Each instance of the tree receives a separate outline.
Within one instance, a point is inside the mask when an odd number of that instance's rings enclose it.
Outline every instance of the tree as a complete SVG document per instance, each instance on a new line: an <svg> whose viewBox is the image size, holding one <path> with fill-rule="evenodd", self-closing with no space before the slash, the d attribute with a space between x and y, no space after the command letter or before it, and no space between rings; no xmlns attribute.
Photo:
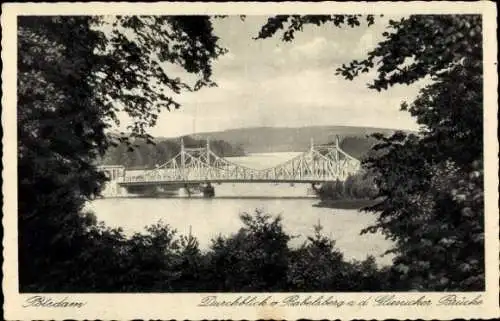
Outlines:
<svg viewBox="0 0 500 321"><path fill-rule="evenodd" d="M292 290L297 291L316 291L320 292L353 290L353 286L346 277L348 273L346 270L348 263L344 261L343 255L335 246L335 242L321 234L322 226L319 224L314 227L314 237L309 236L304 244L297 250L291 253L290 267L287 276L288 281ZM359 282L354 281L355 285L362 283L357 280Z"/></svg>
<svg viewBox="0 0 500 321"><path fill-rule="evenodd" d="M61 290L77 283L91 282L80 277L93 275L91 270L98 267L79 264L91 249L101 248L103 256L111 250L111 243L103 241L106 234L112 239L112 232L93 232L95 220L82 212L85 201L99 193L106 178L96 170L93 162L110 147L127 138L107 136L105 131L113 120L117 121L117 112L125 110L135 121L131 127L132 137L150 138L146 133L147 126L154 124L161 108L176 108L180 105L172 98L173 94L186 90L197 90L205 86L213 86L211 79L211 62L225 51L218 46L217 39L213 34L209 17L143 16L117 16L111 21L104 17L89 17L25 16L18 19L18 112L19 274L21 291ZM169 76L164 67L168 64L174 64L195 75L197 79L193 85ZM107 34L97 29L105 25L111 26L111 32ZM67 272L72 270L82 272L79 276Z"/></svg>
<svg viewBox="0 0 500 321"><path fill-rule="evenodd" d="M362 170L360 172L350 175L343 181L337 180L323 184L318 191L318 195L322 200L358 199L371 199L376 197L377 192L375 186L374 177L373 173Z"/></svg>
<svg viewBox="0 0 500 321"><path fill-rule="evenodd" d="M286 15L279 15L269 18L265 25L262 26L258 36L254 39L265 39L274 36L279 30L287 28L282 34L281 39L288 42L292 41L294 38L295 32L302 31L304 25L313 24L318 26L329 23L337 27L341 27L345 25L352 27L360 26L363 20L366 20L368 27L374 23L374 15L368 15L364 16L358 14L356 15L292 15L294 16Z"/></svg>
<svg viewBox="0 0 500 321"><path fill-rule="evenodd" d="M210 266L209 270L212 276L212 281L216 286L212 291L279 291L286 288L286 277L290 252L287 242L292 238L284 232L280 217L273 218L269 215L257 210L254 216L247 213L240 214L244 227L234 235L228 238L220 237L214 240L209 253L210 259Z"/></svg>
<svg viewBox="0 0 500 321"><path fill-rule="evenodd" d="M380 230L397 243L392 251L396 254L393 271L398 284L392 285L401 289L440 290L484 290L484 229L482 129L483 82L482 77L482 36L481 15L416 15L397 20L391 20L384 40L361 61L353 61L338 68L336 73L349 80L376 68L376 78L367 87L380 91L399 84L411 84L425 78L431 83L423 88L414 102L402 104L401 110L408 110L422 127L418 135L397 132L391 137L375 136L380 142L373 148L376 153L363 162L365 167L377 174L378 197L383 201L365 210L379 214L377 223L363 232L373 232ZM270 19L260 32L259 38L269 37L287 25L282 37L286 41L293 40L293 33L308 23L320 24L332 22L337 27L347 22L338 16L279 16ZM359 25L359 17L351 17L352 25Z"/></svg>

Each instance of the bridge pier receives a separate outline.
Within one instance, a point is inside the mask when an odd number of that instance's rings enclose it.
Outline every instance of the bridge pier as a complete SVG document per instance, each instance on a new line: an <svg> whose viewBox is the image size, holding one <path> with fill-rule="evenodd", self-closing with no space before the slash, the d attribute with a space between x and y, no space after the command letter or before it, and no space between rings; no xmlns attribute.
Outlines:
<svg viewBox="0 0 500 321"><path fill-rule="evenodd" d="M210 184L212 183L208 182L207 183L203 188L203 196L206 198L213 198L215 195L215 188Z"/></svg>
<svg viewBox="0 0 500 321"><path fill-rule="evenodd" d="M311 183L311 187L314 192L318 193L320 190L322 186L322 184L320 183Z"/></svg>
<svg viewBox="0 0 500 321"><path fill-rule="evenodd" d="M158 195L159 188L156 186L129 186L125 188L128 195L129 194L136 194L149 197L153 197L157 195Z"/></svg>
<svg viewBox="0 0 500 321"><path fill-rule="evenodd" d="M191 197L192 193L191 188L187 185L189 184L184 184L184 188L188 197Z"/></svg>

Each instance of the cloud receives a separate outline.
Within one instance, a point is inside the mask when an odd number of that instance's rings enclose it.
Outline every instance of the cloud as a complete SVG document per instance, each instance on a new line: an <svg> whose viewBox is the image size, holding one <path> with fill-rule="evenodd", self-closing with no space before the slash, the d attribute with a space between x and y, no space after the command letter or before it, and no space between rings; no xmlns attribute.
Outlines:
<svg viewBox="0 0 500 321"><path fill-rule="evenodd" d="M341 45L333 39L327 39L323 37L317 37L310 41L299 45L293 46L290 50L290 57L297 63L304 65L313 65L334 66L341 62L346 62L350 60L351 56L349 46L345 44Z"/></svg>
<svg viewBox="0 0 500 321"><path fill-rule="evenodd" d="M380 41L384 26L375 25L369 28L336 28L329 26L306 28L290 43L285 43L276 38L256 41L252 39L260 25L249 17L244 24L238 19L233 22L224 19L224 25L215 26L215 31L230 51L216 62L213 69L213 77L220 87L204 88L198 92L181 94L177 100L183 105L179 111L161 113L159 125L151 132L155 135L172 136L191 133L195 131L209 131L252 126L299 126L322 125L351 125L398 128L416 128L415 121L406 113L399 111L401 100L412 100L416 93L415 87L399 86L380 93L367 88L365 84L374 78L375 71L361 75L353 81L348 81L334 74L339 64L361 58Z"/></svg>
<svg viewBox="0 0 500 321"><path fill-rule="evenodd" d="M369 50L373 49L378 42L375 41L374 35L370 32L366 32L360 39L354 51L354 55L360 56L365 55Z"/></svg>
<svg viewBox="0 0 500 321"><path fill-rule="evenodd" d="M295 55L310 57L315 57L317 56L319 52L324 51L327 46L327 41L325 38L321 37L317 37L312 40L312 41L304 43L305 44L293 46L291 50L292 55L297 54Z"/></svg>
<svg viewBox="0 0 500 321"><path fill-rule="evenodd" d="M407 114L398 110L402 100L412 99L416 93L415 88L404 86L394 87L388 91L378 92L367 88L365 83L374 77L373 72L352 81L346 80L325 69L317 68L310 68L298 72L280 73L273 75L264 73L254 74L249 78L244 75L236 76L232 74L218 79L219 88L205 88L198 92L182 96L183 107L179 112L197 119L194 126L192 118L171 117L172 113L167 113L161 116L165 124L174 123L173 128L165 127L168 131L179 133L184 127L185 133L191 133L194 127L197 131L209 131L252 126L299 126L322 125L354 125L380 127L415 128L415 121Z"/></svg>

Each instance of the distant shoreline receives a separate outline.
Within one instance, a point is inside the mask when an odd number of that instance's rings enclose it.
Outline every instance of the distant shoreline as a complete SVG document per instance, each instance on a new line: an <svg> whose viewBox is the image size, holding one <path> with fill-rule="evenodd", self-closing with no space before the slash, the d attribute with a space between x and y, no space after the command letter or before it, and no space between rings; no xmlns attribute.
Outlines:
<svg viewBox="0 0 500 321"><path fill-rule="evenodd" d="M201 196L197 196L189 197L185 196L163 195L157 195L153 196L149 195L123 195L125 196L105 197L99 198L95 200L114 199L163 199L202 200L208 202L215 199L224 200L244 199L249 200L303 200L319 200L316 196L242 196L217 196L214 198L205 198ZM319 208L344 209L350 210L351 209L361 209L365 207L374 205L378 201L363 199L345 199L341 200L321 200L318 203L312 204L312 207Z"/></svg>
<svg viewBox="0 0 500 321"><path fill-rule="evenodd" d="M318 203L313 205L313 207L323 208L348 209L361 209L368 206L372 206L378 202L373 200L367 199L341 199L339 200L323 200Z"/></svg>

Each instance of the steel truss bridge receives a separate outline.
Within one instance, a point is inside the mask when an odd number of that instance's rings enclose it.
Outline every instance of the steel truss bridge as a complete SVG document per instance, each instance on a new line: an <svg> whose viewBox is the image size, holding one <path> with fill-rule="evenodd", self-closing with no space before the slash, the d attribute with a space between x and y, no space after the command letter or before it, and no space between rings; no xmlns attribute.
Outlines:
<svg viewBox="0 0 500 321"><path fill-rule="evenodd" d="M215 154L211 149L208 139L205 147L197 148L186 148L181 139L181 150L175 157L151 170L145 170L138 174L130 175L125 171L115 180L118 185L126 188L183 184L236 183L268 182L273 183L305 183L318 184L338 180L343 181L351 174L356 173L360 168L360 161L349 155L341 149L337 137L335 145L314 145L312 139L310 149L295 157L274 167L263 169L255 169L232 162Z"/></svg>

